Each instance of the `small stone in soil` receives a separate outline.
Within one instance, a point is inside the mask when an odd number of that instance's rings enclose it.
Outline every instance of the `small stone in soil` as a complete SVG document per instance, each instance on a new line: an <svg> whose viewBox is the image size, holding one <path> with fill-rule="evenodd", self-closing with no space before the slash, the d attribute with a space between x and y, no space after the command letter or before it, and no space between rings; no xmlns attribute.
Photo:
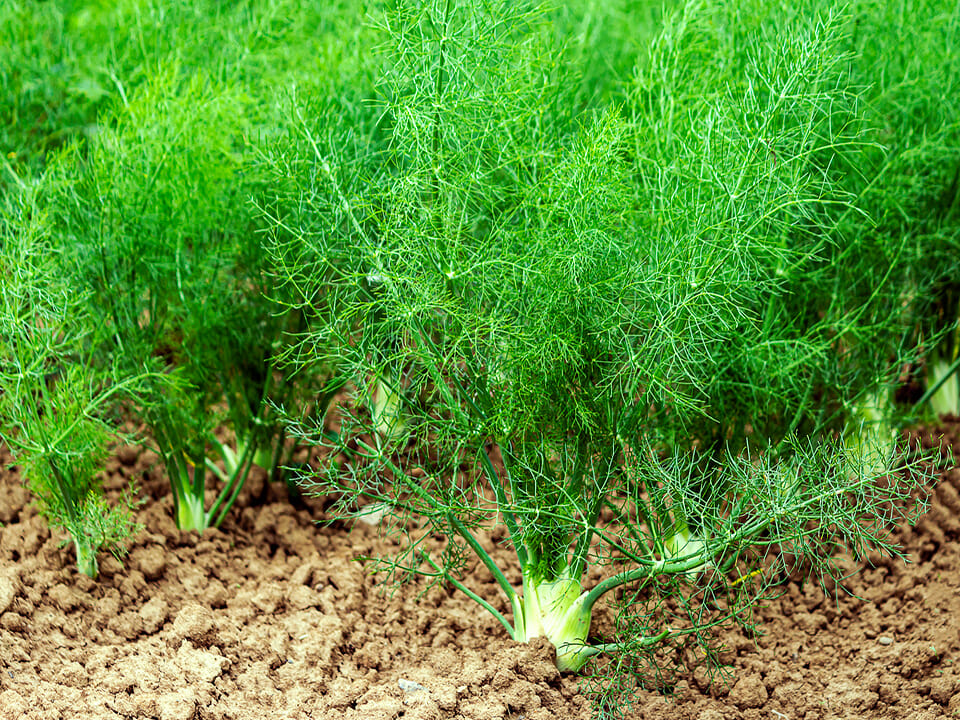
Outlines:
<svg viewBox="0 0 960 720"><path fill-rule="evenodd" d="M886 636L881 636L877 641L882 645L890 645L894 642L893 638Z"/></svg>
<svg viewBox="0 0 960 720"><path fill-rule="evenodd" d="M425 690L426 688L417 682L401 678L398 681L399 688L404 692L411 693L419 692Z"/></svg>
<svg viewBox="0 0 960 720"><path fill-rule="evenodd" d="M382 521L383 517L392 512L392 508L388 503L378 502L367 506L361 509L357 514L357 519L367 525L372 526L376 526Z"/></svg>

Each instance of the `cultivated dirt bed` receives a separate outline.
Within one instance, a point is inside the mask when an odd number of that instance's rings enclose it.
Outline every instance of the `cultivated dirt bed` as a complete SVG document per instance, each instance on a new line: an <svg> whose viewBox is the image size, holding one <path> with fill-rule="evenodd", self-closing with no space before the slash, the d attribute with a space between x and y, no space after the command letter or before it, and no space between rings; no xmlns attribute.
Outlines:
<svg viewBox="0 0 960 720"><path fill-rule="evenodd" d="M254 479L221 529L200 537L175 529L168 489L152 454L122 447L112 462L106 486L116 490L131 478L140 483L145 500L138 517L145 526L124 566L103 559L98 583L76 573L72 551L59 546L33 508L16 472L0 471L0 719L65 718L285 718L535 720L591 717L576 677L557 674L548 645L513 643L493 618L456 592L431 587L422 578L384 594L380 577L367 577L359 559L390 548L372 527L317 527L320 505L294 507L281 489ZM931 512L915 527L900 530L914 563L884 562L852 579L849 587L862 598L826 598L815 584L789 583L782 596L760 611L765 634L754 640L731 630L724 638L736 681L709 687L695 677L679 685L669 701L655 693L641 693L633 717L667 720L897 718L916 720L960 715L960 595L960 469L948 469L933 492ZM485 598L497 599L496 587L480 568L469 581ZM955 420L936 431L960 453ZM610 622L609 611L598 609L597 623Z"/></svg>

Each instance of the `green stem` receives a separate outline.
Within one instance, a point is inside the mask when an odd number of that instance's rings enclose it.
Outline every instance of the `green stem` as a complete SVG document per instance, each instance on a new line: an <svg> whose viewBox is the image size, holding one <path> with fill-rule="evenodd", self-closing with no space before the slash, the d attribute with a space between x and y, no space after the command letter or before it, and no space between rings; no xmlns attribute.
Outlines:
<svg viewBox="0 0 960 720"><path fill-rule="evenodd" d="M219 494L214 504L207 515L208 519L215 518L211 524L214 527L219 527L243 486L252 466L253 443L249 443L245 448L238 462L237 470L231 475L228 482Z"/></svg>
<svg viewBox="0 0 960 720"><path fill-rule="evenodd" d="M960 369L960 356L954 361L934 384L929 387L923 395L917 402L915 406L919 407L928 402L936 393L951 377L955 373Z"/></svg>
<svg viewBox="0 0 960 720"><path fill-rule="evenodd" d="M598 599L608 592L624 585L640 580L645 580L655 575L662 574L682 574L698 568L703 565L706 559L699 555L680 562L669 562L661 561L649 566L626 571L610 577L599 583L587 593L583 604L584 610L590 612Z"/></svg>
<svg viewBox="0 0 960 720"><path fill-rule="evenodd" d="M443 395L443 400L447 405L457 416L457 420L465 427L470 427L470 419L457 401L446 381L446 377L440 370L446 363L441 355L436 355L436 361L427 364L426 369L437 390ZM421 324L417 323L416 329L418 338L421 343L438 353L438 351Z"/></svg>
<svg viewBox="0 0 960 720"><path fill-rule="evenodd" d="M207 519L207 515L204 511L203 504L203 496L198 497L191 493L185 493L177 498L176 519L177 526L180 530L202 532L208 527Z"/></svg>
<svg viewBox="0 0 960 720"><path fill-rule="evenodd" d="M447 0L444 11L443 28L439 48L439 56L435 81L434 96L434 114L432 146L433 155L435 160L440 156L441 117L440 113L442 97L444 90L444 78L451 7L451 1ZM434 168L433 187L433 200L435 204L438 199L440 192L440 175L441 169L439 165ZM434 26L435 33L437 28Z"/></svg>
<svg viewBox="0 0 960 720"><path fill-rule="evenodd" d="M513 511L509 508L505 489L485 449L480 452L481 462L490 483L493 488L499 509L502 514L522 568L527 562L527 550L519 540L521 536L520 529ZM505 463L505 471L509 474Z"/></svg>
<svg viewBox="0 0 960 720"><path fill-rule="evenodd" d="M435 563L426 552L421 552L421 557L433 567L438 573L471 599L483 607L495 617L507 630L511 638L515 638L515 632L514 628L505 617L494 607L487 601L466 586Z"/></svg>
<svg viewBox="0 0 960 720"><path fill-rule="evenodd" d="M655 635L647 636L642 636L631 641L630 646L650 647L661 642L672 633L676 633L673 629L668 627ZM621 645L616 643L604 643L597 645L593 645L586 647L579 654L585 657L590 657L605 653L613 654L623 649Z"/></svg>
<svg viewBox="0 0 960 720"><path fill-rule="evenodd" d="M451 512L446 512L446 519L456 532L461 535L478 557L491 573L511 603L515 604L516 593L507 578L472 534L464 523ZM405 486L426 502L435 506L436 502L428 493L415 482L404 482ZM389 459L382 458L384 465L399 478L409 479L407 475ZM361 447L367 447L372 453L376 451L361 443L357 443Z"/></svg>
<svg viewBox="0 0 960 720"><path fill-rule="evenodd" d="M77 511L77 499L74 494L73 490L61 472L58 465L51 456L53 451L46 443L46 437L42 437L45 447L44 449L47 456L47 463L57 484L64 507L64 509L71 524L77 524L79 517Z"/></svg>
<svg viewBox="0 0 960 720"><path fill-rule="evenodd" d="M317 160L320 164L320 168L324 175L334 188L341 206L350 220L356 233L365 240L369 240L353 211L352 207L332 173L328 161L320 151L319 147L300 111L299 107L295 103L297 118L302 129L315 154Z"/></svg>
<svg viewBox="0 0 960 720"><path fill-rule="evenodd" d="M184 450L177 450L170 440L169 436L161 422L155 422L154 427L159 453L165 467L173 494L177 527L182 530L195 530L201 533L206 527L206 518L203 512L204 492L203 478L205 465L202 453L198 457L190 458ZM194 468L194 478L190 477L190 465ZM199 493L197 490L199 474Z"/></svg>
<svg viewBox="0 0 960 720"><path fill-rule="evenodd" d="M58 467L56 462L48 456L48 464L57 484L68 520L67 528L70 533L76 553L78 570L89 577L95 579L98 575L98 566L96 558L96 548L92 547L88 537L84 533L77 509L77 500L72 489Z"/></svg>
<svg viewBox="0 0 960 720"><path fill-rule="evenodd" d="M590 543L596 532L595 528L606 497L606 492L594 482L595 495L592 506L588 510L584 522L584 528L577 541L569 564L571 577L581 577L586 568L586 557L590 547ZM617 454L615 450L611 455L607 464L608 472L612 470ZM585 449L578 454L584 454ZM584 466L587 461L583 460Z"/></svg>
<svg viewBox="0 0 960 720"><path fill-rule="evenodd" d="M592 508L588 511L588 515L584 522L585 528L580 534L573 551L569 565L571 576L581 577L586 569L586 557L590 547L590 543L595 534L595 526L603 505L603 493L598 493Z"/></svg>
<svg viewBox="0 0 960 720"><path fill-rule="evenodd" d="M95 552L88 542L83 542L76 537L72 537L77 557L77 566L79 571L91 578L96 579L98 575L98 565Z"/></svg>
<svg viewBox="0 0 960 720"><path fill-rule="evenodd" d="M449 373L449 378L459 392L461 397L477 415L482 422L486 421L489 413L479 406L474 398L464 387L457 376L455 369ZM417 326L418 336L423 343L428 347L435 357L440 358L441 354L436 344L426 331L423 328L418 322Z"/></svg>
<svg viewBox="0 0 960 720"><path fill-rule="evenodd" d="M470 546L491 573L513 606L516 593L509 581L500 569L464 524L453 513L448 513L448 521Z"/></svg>

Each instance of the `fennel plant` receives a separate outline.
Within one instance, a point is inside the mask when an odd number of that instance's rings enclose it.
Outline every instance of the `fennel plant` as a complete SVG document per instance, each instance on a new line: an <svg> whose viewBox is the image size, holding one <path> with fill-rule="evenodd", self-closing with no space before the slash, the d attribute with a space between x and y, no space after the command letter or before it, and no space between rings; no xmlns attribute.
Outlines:
<svg viewBox="0 0 960 720"><path fill-rule="evenodd" d="M858 196L843 175L867 145L858 88L848 77L851 19L826 3L784 14L773 4L690 3L671 15L632 75L607 79L606 91L584 95L578 77L593 71L591 49L562 42L556 11L531 3L398 2L376 19L385 39L377 97L388 148L375 171L353 158L334 126L323 137L306 127L286 212L276 218L277 264L316 321L300 348L304 356L335 364L353 383L353 398L341 406L339 431L293 422L301 437L346 460L314 471L312 490L339 498L333 513L349 519L371 501L396 509L392 527L406 540L401 557L382 559L388 572L420 572L460 589L493 615L516 641L547 636L562 670L579 670L595 655L629 649L629 657L657 657L658 648L708 643L709 628L721 621L746 622L749 610L792 557L829 574L835 545L895 552L887 534L916 480L908 473L879 484L894 462L874 462L885 449L848 416L851 408L894 387L913 319L900 310L896 270L912 257L895 244L882 256L859 256ZM595 640L590 633L592 611L611 592L624 597L650 597L673 613L624 611L626 635ZM481 538L502 525L523 579L515 588ZM506 605L478 593L460 578L470 556L477 556L501 589ZM383 432L383 411L370 406L385 383L399 432ZM445 534L449 547L436 557L422 547L432 532ZM841 439L852 434L866 451L849 453ZM596 564L601 579L587 583Z"/></svg>
<svg viewBox="0 0 960 720"><path fill-rule="evenodd" d="M35 187L14 176L19 192L5 200L0 218L0 332L0 440L9 447L25 481L34 496L40 512L52 527L66 531L74 547L78 571L95 578L98 573L97 555L107 550L119 558L126 554L126 544L138 528L131 515L132 493L127 492L116 505L108 505L101 489L99 474L111 444L118 440L112 410L123 400L129 400L148 379L142 375L123 377L96 367L90 350L96 343L94 326L80 321L86 311L83 292L67 284L54 259L57 250L46 219L37 205Z"/></svg>
<svg viewBox="0 0 960 720"><path fill-rule="evenodd" d="M851 37L855 51L851 77L864 87L864 115L869 119L871 147L858 165L862 175L850 175L858 185L858 206L874 221L865 233L864 251L873 254L900 243L912 260L893 271L901 276L901 303L913 317L915 335L910 339L924 353L922 382L926 388L917 405L927 405L937 415L960 411L960 392L957 385L957 325L960 306L960 71L960 7L941 0L924 0L893 6L861 1L850 7L857 23Z"/></svg>
<svg viewBox="0 0 960 720"><path fill-rule="evenodd" d="M319 4L301 0L224 5L216 0L194 0L162 5L124 1L101 6L78 2L13 4L0 10L0 71L16 97L0 114L0 139L9 143L9 170L0 162L0 193L15 185L13 172L38 172L35 211L45 217L52 270L66 287L78 288L72 311L64 316L64 336L83 338L83 363L93 388L104 382L136 388L124 409L147 426L146 439L158 452L169 476L178 527L201 531L222 522L250 473L259 465L271 479L285 479L295 449L286 436L279 414L321 415L336 385L327 383L330 367L301 367L295 378L281 372L277 358L310 321L304 312L283 310L268 267L261 204L265 187L261 155L279 132L277 94L291 81L319 87L347 74L362 43L348 1Z"/></svg>
<svg viewBox="0 0 960 720"><path fill-rule="evenodd" d="M78 176L74 185L50 201L60 232L71 240L63 252L71 258L75 280L91 287L88 313L110 333L99 352L116 357L127 374L149 369L154 380L139 393L136 412L145 421L170 480L178 528L201 531L221 523L255 464L277 477L293 453L273 408L282 405L289 413L312 406L310 373L304 368L297 387L277 370L276 359L286 337L303 329L303 313L282 313L266 295L269 284L253 201L259 182L254 162L241 165L239 158L254 155L242 145L244 101L228 88L184 78L172 67L132 95L87 149L74 148L60 155L56 170ZM232 439L217 432L223 425L232 431ZM158 104L167 107L163 114L153 112Z"/></svg>

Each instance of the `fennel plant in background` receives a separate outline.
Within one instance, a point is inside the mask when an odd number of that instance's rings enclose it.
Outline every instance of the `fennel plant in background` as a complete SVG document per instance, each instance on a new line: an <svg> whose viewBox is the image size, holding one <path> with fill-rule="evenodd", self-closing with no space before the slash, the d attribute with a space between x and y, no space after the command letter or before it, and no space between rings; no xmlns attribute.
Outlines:
<svg viewBox="0 0 960 720"><path fill-rule="evenodd" d="M291 82L331 83L356 71L360 28L351 2L320 4L299 0L226 6L214 0L191 0L160 6L125 0L99 8L86 3L22 3L3 8L5 43L0 69L20 87L51 95L43 104L24 92L4 125L17 156L31 170L50 169L38 184L37 207L49 220L51 248L64 284L91 290L78 296L86 309L67 318L65 332L86 339L85 356L92 372L114 373L120 381L145 375L130 406L145 424L169 474L179 527L199 530L221 523L255 463L277 479L293 454L276 413L323 413L330 390L317 389L328 370L303 368L295 379L280 373L276 360L289 338L304 330L309 318L299 311L284 312L272 299L262 244L262 218L254 203L263 186L258 167L261 144L277 134L275 95ZM72 74L43 79L44 65L32 56L61 58ZM97 91L90 103L81 103L85 87ZM38 126L15 121L33 114Z"/></svg>
<svg viewBox="0 0 960 720"><path fill-rule="evenodd" d="M925 360L925 377L927 389L921 400L927 400L934 413L939 416L948 415L960 416L960 353L960 310L954 315L948 316L953 325L939 344L930 350ZM948 312L950 308L949 295L947 295L948 301L943 304L943 309Z"/></svg>
<svg viewBox="0 0 960 720"><path fill-rule="evenodd" d="M304 142L285 215L275 218L278 263L316 321L300 350L335 366L356 385L355 400L340 407L340 432L293 422L303 438L347 459L314 472L313 490L338 495L340 515L353 518L366 502L384 503L398 512L389 525L408 540L401 557L383 559L387 572L421 572L457 587L494 615L517 641L545 635L557 650L558 668L575 671L598 654L626 649L630 658L662 658L658 648L695 644L709 653L709 628L723 621L742 621L790 556L830 573L834 545L894 552L886 530L909 496L913 478L877 484L888 469L845 451L839 436L852 433L869 449L877 445L846 419L849 407L890 386L907 354L895 341L908 331L886 260L907 261L904 253L857 260L877 287L865 297L845 284L858 243L855 226L843 225L858 197L836 177L835 164L852 161L864 143L858 91L846 75L850 19L824 6L785 16L772 5L690 4L671 16L638 71L607 92L584 98L576 76L595 61L586 47L572 57L556 36L552 12L536 5L430 2L400 3L378 20L386 35L379 92L391 144L375 182L365 184L335 132ZM593 642L589 625L595 604L614 589L653 599L652 611L623 608L628 635ZM366 409L370 378L388 379L405 429L400 435L378 431L378 414ZM502 524L518 559L522 588L516 588L486 550L479 535ZM507 606L466 586L459 575L475 554L497 582ZM422 541L438 531L449 539L442 556L428 554Z"/></svg>
<svg viewBox="0 0 960 720"><path fill-rule="evenodd" d="M241 164L254 153L243 145L245 101L236 91L195 78L189 80L173 68L158 73L119 108L82 154L77 147L58 158L57 171L77 177L75 183L49 201L76 282L91 287L88 314L110 332L100 351L116 358L130 376L149 368L155 380L139 394L137 413L146 423L169 476L179 528L201 531L220 524L256 463L276 476L292 454L271 404L283 406L288 412L315 407L307 369L298 377L299 388L277 371L275 359L286 335L303 330L303 313L280 313L265 293L268 284L253 200L260 181L253 163ZM214 432L225 424L235 437L228 439Z"/></svg>
<svg viewBox="0 0 960 720"><path fill-rule="evenodd" d="M351 0L317 3L310 0L256 0L244 3L223 3L218 0L183 0L162 4L128 0L95 4L82 0L18 0L0 5L0 154L22 174L33 174L41 170L48 156L71 141L95 136L100 126L99 116L175 59L184 69L243 87L248 95L267 109L278 85L327 77L351 64L351 54L364 45L362 25L356 21L357 5ZM274 131L267 112L256 117L255 128L266 135ZM10 177L0 177L0 189L7 187Z"/></svg>
<svg viewBox="0 0 960 720"><path fill-rule="evenodd" d="M5 2L0 8L0 156L0 165L9 164L20 174L29 175L39 171L48 155L72 139L85 136L94 130L98 112L104 107L112 89L112 84L105 66L108 53L102 38L107 29L100 21L105 13L87 3L50 2ZM15 188L12 175L0 172L0 191ZM85 14L85 22L77 24L76 15Z"/></svg>
<svg viewBox="0 0 960 720"><path fill-rule="evenodd" d="M126 544L138 530L131 513L132 494L127 491L115 505L108 504L101 489L99 475L110 445L118 440L112 409L132 397L147 378L140 376L121 377L95 364L89 348L96 344L95 325L85 321L86 306L83 291L67 283L54 258L57 250L44 215L36 205L35 188L14 177L20 192L5 199L0 217L0 299L0 440L9 447L40 512L52 528L66 531L75 549L77 568L94 579L98 573L98 554L109 551L120 559L126 552Z"/></svg>
<svg viewBox="0 0 960 720"><path fill-rule="evenodd" d="M877 231L870 194L874 176L866 169L879 150L863 85L850 69L866 62L853 51L858 15L826 2L794 9L779 19L766 7L687 4L653 45L648 62L639 65L631 80L628 107L638 132L639 187L657 222L649 231L701 237L698 254L718 261L698 274L695 262L668 269L697 287L709 286L731 273L753 281L760 292L738 294L741 316L726 326L726 340L715 345L715 372L703 377L704 414L695 427L669 442L700 454L708 486L719 457L747 450L780 455L779 445L794 437L839 437L854 467L866 464L874 476L889 468L894 456L894 415L904 415L891 401L904 367L917 360L920 350L911 343L918 311L903 303L904 281L927 261L904 237Z"/></svg>
<svg viewBox="0 0 960 720"><path fill-rule="evenodd" d="M902 304L913 316L917 331L911 341L922 349L925 391L918 404L929 402L934 414L957 413L960 395L957 386L957 327L960 296L957 283L960 276L960 7L940 0L925 0L896 6L862 1L851 5L857 24L852 36L855 53L850 70L854 80L864 86L864 113L870 125L871 150L862 156L860 183L858 206L873 219L873 226L866 229L864 250L875 255L899 241L912 258L902 275Z"/></svg>

